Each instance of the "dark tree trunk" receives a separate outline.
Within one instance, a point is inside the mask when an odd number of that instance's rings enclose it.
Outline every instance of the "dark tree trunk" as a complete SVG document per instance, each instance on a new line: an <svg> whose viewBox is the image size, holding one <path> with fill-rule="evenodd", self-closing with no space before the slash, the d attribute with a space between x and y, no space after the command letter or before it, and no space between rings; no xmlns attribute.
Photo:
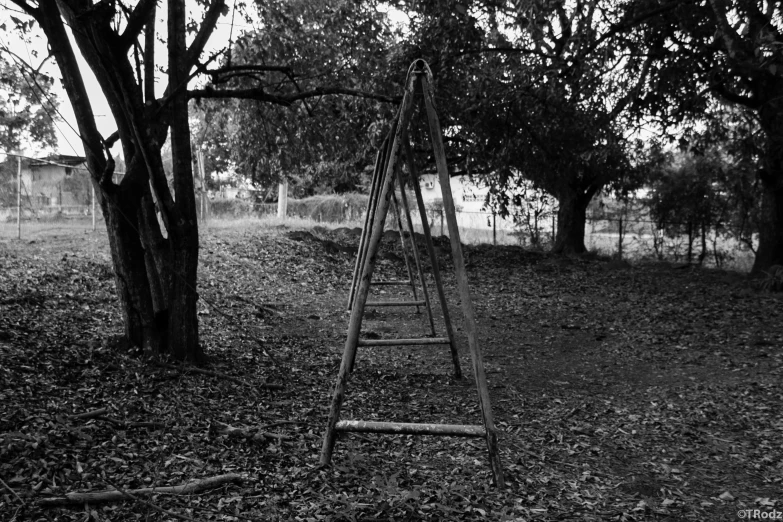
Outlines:
<svg viewBox="0 0 783 522"><path fill-rule="evenodd" d="M701 225L701 251L698 258L698 263L701 267L708 253L707 248L706 233L707 229L707 225L703 222Z"/></svg>
<svg viewBox="0 0 783 522"><path fill-rule="evenodd" d="M157 353L165 351L164 334L156 325L154 303L145 257L147 257L139 234L138 205L138 196L132 198L127 190L121 191L105 191L101 206L104 214L114 268L116 284L124 321L126 338L134 345Z"/></svg>
<svg viewBox="0 0 783 522"><path fill-rule="evenodd" d="M560 193L558 198L559 206L557 216L557 229L555 243L551 252L561 254L580 254L586 251L585 242L586 210L593 194L578 193L574 191Z"/></svg>
<svg viewBox="0 0 783 522"><path fill-rule="evenodd" d="M783 189L775 186L781 184L781 179L775 182L763 182L764 189L759 227L759 241L752 272L754 274L758 274L777 264L783 264Z"/></svg>
<svg viewBox="0 0 783 522"><path fill-rule="evenodd" d="M175 203L179 220L170 227L171 259L173 276L169 320L169 342L174 357L178 359L190 359L198 362L204 357L199 343L197 317L197 275L199 238L194 186L186 89L177 88L171 95L171 141L174 177ZM170 84L174 86L186 85L188 81L188 66L183 58L186 54L186 16L184 0L169 0L168 15L169 38L168 49Z"/></svg>
<svg viewBox="0 0 783 522"><path fill-rule="evenodd" d="M65 89L74 109L97 196L104 214L126 336L134 345L160 353L169 353L181 360L201 361L204 356L198 341L196 277L198 257L198 233L190 151L186 89L189 58L185 43L185 23L184 0L170 0L169 13L169 82L171 91L166 112L156 111L150 72L147 78L147 105L126 51L133 42L124 40L114 32L112 18L106 10L42 0L34 15L46 34L63 78ZM82 54L97 78L111 108L126 161L126 172L119 185L112 180L113 165L106 141L98 132L87 92L61 16L66 18ZM167 185L160 150L169 125L171 130L176 199L172 197ZM169 234L164 238L156 213L156 204ZM211 6L213 24L222 5L219 0ZM153 10L142 18L154 20ZM148 49L147 57L151 58L152 49Z"/></svg>
<svg viewBox="0 0 783 522"><path fill-rule="evenodd" d="M759 111L761 124L765 132L767 141L763 166L760 174L763 190L761 217L759 225L759 242L752 273L758 274L777 264L783 265L783 82L781 80L778 91L781 95L769 102Z"/></svg>

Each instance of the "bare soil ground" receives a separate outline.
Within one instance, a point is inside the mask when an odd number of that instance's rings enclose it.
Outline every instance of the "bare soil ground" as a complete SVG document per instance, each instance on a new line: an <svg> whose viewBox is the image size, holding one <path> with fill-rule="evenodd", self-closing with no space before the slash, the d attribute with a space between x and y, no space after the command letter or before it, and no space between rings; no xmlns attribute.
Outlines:
<svg viewBox="0 0 783 522"><path fill-rule="evenodd" d="M316 467L348 322L346 303L358 237L353 230L211 227L203 236L199 278L201 334L214 376L167 366L121 342L122 326L104 234L69 226L27 233L24 240L0 239L0 479L0 520L315 520L736 520L738 510L783 511L783 312L779 296L758 293L744 277L733 273L656 265L632 266L595 258L561 258L511 247L466 246L470 279L507 482L506 489L494 489L482 440L381 435L345 435L338 441L331 468ZM465 380L454 380L446 347L360 348L341 418L477 424L480 420L449 255L443 255L448 296L460 340ZM44 508L40 500L69 492L168 486L226 473L239 474L243 482L188 496L159 494L140 501ZM377 308L367 312L363 335L381 338L427 334L426 316L407 309ZM405 277L397 241L387 239L377 269L379 276ZM83 420L71 416L106 407L104 416ZM249 429L251 437L226 434L226 426ZM384 299L408 293L386 287ZM263 388L266 383L283 384L282 391Z"/></svg>

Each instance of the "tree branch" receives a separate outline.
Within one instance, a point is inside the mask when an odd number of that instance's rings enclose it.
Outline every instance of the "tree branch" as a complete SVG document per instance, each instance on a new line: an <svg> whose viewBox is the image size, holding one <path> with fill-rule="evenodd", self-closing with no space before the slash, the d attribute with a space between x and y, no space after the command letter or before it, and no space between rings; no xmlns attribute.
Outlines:
<svg viewBox="0 0 783 522"><path fill-rule="evenodd" d="M185 58L188 72L197 62L199 57L216 26L218 18L225 12L226 7L225 0L214 0L207 10L204 19L194 40L187 50Z"/></svg>
<svg viewBox="0 0 783 522"><path fill-rule="evenodd" d="M724 84L721 83L710 86L710 90L714 92L719 96L732 103L739 104L754 110L760 108L762 104L752 96L745 96L731 91L726 88Z"/></svg>
<svg viewBox="0 0 783 522"><path fill-rule="evenodd" d="M323 87L288 95L275 95L267 93L261 88L256 88L236 90L215 90L210 88L188 91L188 98L193 99L209 98L216 99L249 99L276 104L288 107L299 101L311 98L330 95L345 95L375 100L386 103L400 104L402 96L389 96L363 91L338 87Z"/></svg>
<svg viewBox="0 0 783 522"><path fill-rule="evenodd" d="M742 38L729 23L727 17L727 9L723 0L709 0L710 5L715 15L720 37L724 44L727 53L732 56L739 51L744 55L744 49L742 49Z"/></svg>
<svg viewBox="0 0 783 522"><path fill-rule="evenodd" d="M245 64L247 65L238 65L226 66L215 69L205 69L203 72L213 77L213 82L215 82L215 76L237 72L280 72L290 77L293 77L293 70L288 66Z"/></svg>
<svg viewBox="0 0 783 522"><path fill-rule="evenodd" d="M23 10L37 21L40 23L40 19L41 13L40 8L36 8L34 7L24 0L9 0Z"/></svg>
<svg viewBox="0 0 783 522"><path fill-rule="evenodd" d="M149 14L155 11L157 4L157 0L140 0L129 17L127 27L120 37L120 43L124 52L126 52L137 38L149 20Z"/></svg>

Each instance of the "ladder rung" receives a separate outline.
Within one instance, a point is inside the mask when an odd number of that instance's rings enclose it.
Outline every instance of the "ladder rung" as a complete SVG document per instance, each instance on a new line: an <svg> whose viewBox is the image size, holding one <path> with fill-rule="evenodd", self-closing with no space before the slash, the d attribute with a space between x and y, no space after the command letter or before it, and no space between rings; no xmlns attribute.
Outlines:
<svg viewBox="0 0 783 522"><path fill-rule="evenodd" d="M337 422L335 429L340 432L359 432L422 435L449 436L476 437L486 437L486 432L484 426L468 425L432 424L362 421L360 420L342 420Z"/></svg>
<svg viewBox="0 0 783 522"><path fill-rule="evenodd" d="M386 280L384 281L374 281L370 283L373 285L400 285L409 286L413 284L409 281Z"/></svg>
<svg viewBox="0 0 783 522"><path fill-rule="evenodd" d="M423 306L427 303L423 301L390 301L370 302L366 302L366 306L378 307L393 306Z"/></svg>
<svg viewBox="0 0 783 522"><path fill-rule="evenodd" d="M446 344L450 344L449 339L442 337L438 337L434 338L420 338L398 339L374 339L358 340L358 346L391 346L414 345L425 345Z"/></svg>

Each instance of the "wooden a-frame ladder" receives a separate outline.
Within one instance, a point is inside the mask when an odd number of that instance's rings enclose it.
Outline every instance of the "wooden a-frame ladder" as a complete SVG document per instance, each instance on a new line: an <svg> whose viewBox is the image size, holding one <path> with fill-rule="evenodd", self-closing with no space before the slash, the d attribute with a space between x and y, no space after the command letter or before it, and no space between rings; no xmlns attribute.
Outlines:
<svg viewBox="0 0 783 522"><path fill-rule="evenodd" d="M432 73L425 61L418 59L409 67L404 96L397 116L377 158L364 230L360 243L349 301L351 312L346 342L334 392L320 458L320 465L329 465L338 432L357 432L474 437L485 438L495 484L503 488L504 478L498 453L497 440L481 351L477 339L475 315L467 279L439 120L435 112ZM428 120L433 151L440 182L455 271L483 424L470 426L464 425L383 422L339 419L349 376L353 369L358 346L385 346L449 344L457 378L461 376L458 355L430 233L407 132L418 98L417 91L421 93ZM367 302L377 254L396 179L400 184L402 205L409 231L424 300L394 303L401 305L426 305L433 334L432 312L414 239L412 221L406 198L398 158L404 150L421 220L428 253L430 258L448 338L428 337L416 339L359 339L365 307L379 304ZM407 264L410 283L413 290L412 272ZM395 204L399 224L400 205Z"/></svg>

